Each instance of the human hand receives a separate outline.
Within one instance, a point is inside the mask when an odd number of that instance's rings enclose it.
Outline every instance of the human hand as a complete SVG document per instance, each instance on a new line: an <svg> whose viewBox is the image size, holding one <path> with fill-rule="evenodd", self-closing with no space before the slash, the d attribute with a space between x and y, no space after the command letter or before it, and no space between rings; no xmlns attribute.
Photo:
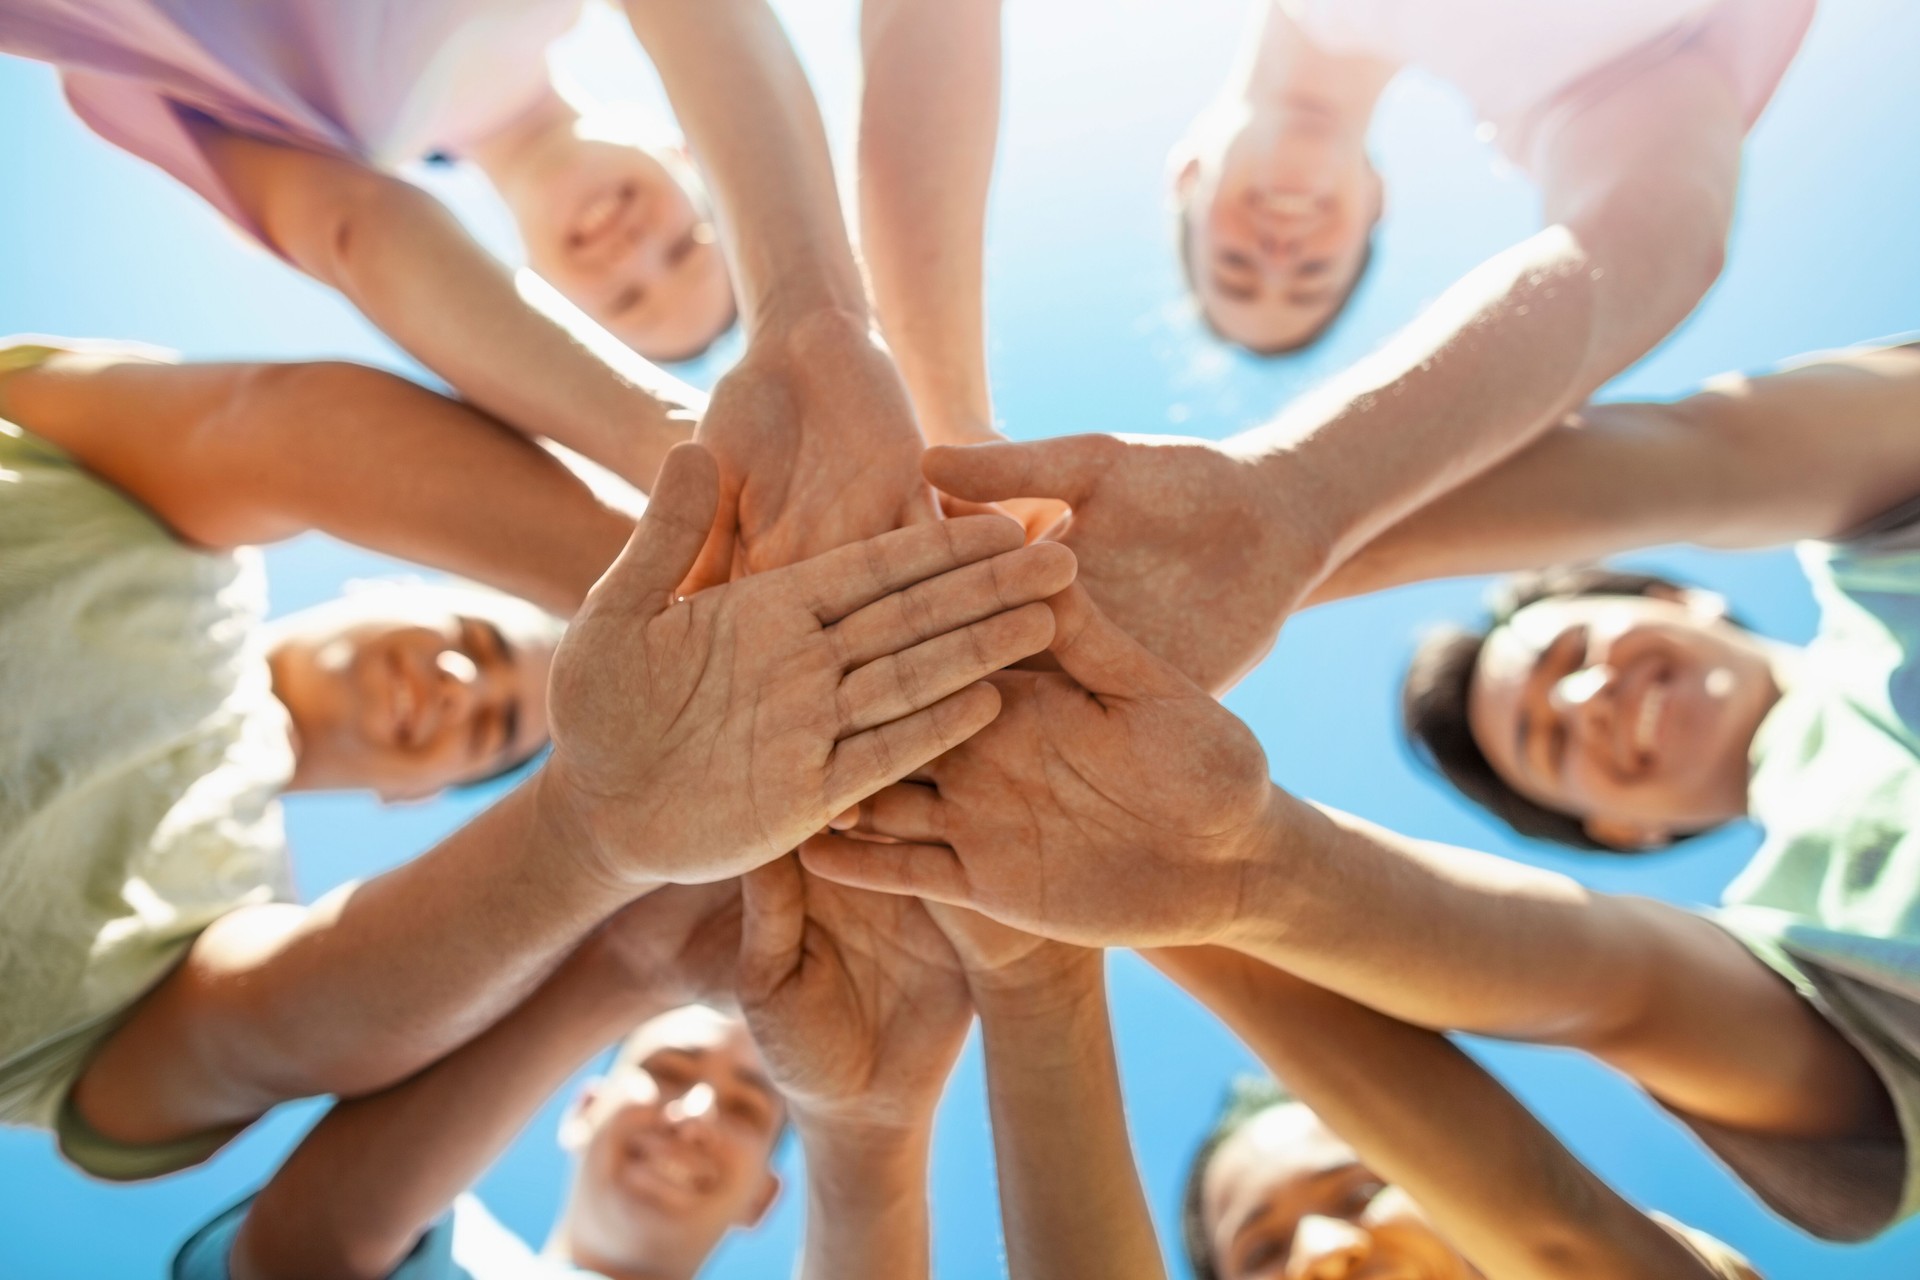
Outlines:
<svg viewBox="0 0 1920 1280"><path fill-rule="evenodd" d="M695 436L721 464L722 515L693 579L703 585L783 566L896 528L939 518L934 495L918 469L924 445L903 385L890 357L863 326L847 318L813 317L755 342L735 367L719 380Z"/></svg>
<svg viewBox="0 0 1920 1280"><path fill-rule="evenodd" d="M848 805L962 741L994 717L999 695L980 678L1043 647L1052 634L1052 613L1039 602L1071 581L1071 555L1057 548L1022 547L1019 527L1001 517L976 517L899 530L780 570L682 598L674 596L711 527L719 482L713 460L690 443L669 454L654 497L630 544L591 592L555 655L550 683L553 752L540 777L542 800L591 871L637 893L661 881L698 882L729 878L789 851Z"/></svg>
<svg viewBox="0 0 1920 1280"><path fill-rule="evenodd" d="M1053 652L1064 673L1016 671L993 677L1004 703L997 722L920 772L930 783L891 786L860 805L859 829L908 844L886 844L836 835L817 836L802 849L807 869L840 883L969 907L1022 930L1085 946L1152 946L1205 942L1233 926L1269 838L1273 793L1263 752L1248 729L1183 676L1130 639L1076 587L1049 602L1058 620Z"/></svg>
<svg viewBox="0 0 1920 1280"><path fill-rule="evenodd" d="M929 915L945 936L961 964L977 1009L994 1005L995 1001L1023 1003L1063 990L1077 994L1089 979L1096 984L1104 980L1101 951L1070 945L1019 930L970 909L934 902L924 903Z"/></svg>
<svg viewBox="0 0 1920 1280"><path fill-rule="evenodd" d="M812 1126L913 1131L928 1125L971 1022L972 1010L959 960L921 903L909 897L880 895L836 885L808 874L790 857L761 867L743 880L744 925L739 973L740 1004L769 1069L803 1131Z"/></svg>
<svg viewBox="0 0 1920 1280"><path fill-rule="evenodd" d="M928 449L922 469L942 493L973 502L1003 504L1012 499L1057 498L1072 507L1071 518L1054 536L1075 551L1080 563L1079 580L1100 608L1144 646L1214 694L1223 692L1252 669L1271 647L1286 616L1324 571L1326 557L1297 503L1312 496L1287 493L1254 462L1210 441L1177 437L1089 435L1037 441Z"/></svg>
<svg viewBox="0 0 1920 1280"><path fill-rule="evenodd" d="M635 900L609 918L586 945L597 947L623 971L631 987L653 993L673 1004L698 1003L725 1009L737 1006L736 981L741 932L741 895L737 879L704 884L664 886Z"/></svg>

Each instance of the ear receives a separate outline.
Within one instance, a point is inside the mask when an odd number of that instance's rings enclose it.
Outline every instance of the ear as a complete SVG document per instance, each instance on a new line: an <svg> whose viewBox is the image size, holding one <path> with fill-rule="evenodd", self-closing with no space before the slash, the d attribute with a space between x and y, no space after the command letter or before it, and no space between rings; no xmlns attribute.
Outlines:
<svg viewBox="0 0 1920 1280"><path fill-rule="evenodd" d="M782 1180L769 1168L764 1174L763 1184L755 1198L743 1213L737 1225L744 1229L753 1229L761 1223L777 1201L783 1186Z"/></svg>
<svg viewBox="0 0 1920 1280"><path fill-rule="evenodd" d="M1589 837L1600 843L1624 852L1649 852L1666 848L1672 844L1673 836L1670 829L1662 825L1637 823L1629 820L1589 817L1583 821L1583 828Z"/></svg>
<svg viewBox="0 0 1920 1280"><path fill-rule="evenodd" d="M1201 161L1197 149L1183 139L1169 155L1169 172L1172 191L1176 202L1183 205L1190 200L1200 177Z"/></svg>
<svg viewBox="0 0 1920 1280"><path fill-rule="evenodd" d="M604 1078L595 1076L583 1083L564 1113L557 1134L558 1145L564 1152L575 1154L584 1149L593 1134L588 1112L599 1097L604 1084Z"/></svg>

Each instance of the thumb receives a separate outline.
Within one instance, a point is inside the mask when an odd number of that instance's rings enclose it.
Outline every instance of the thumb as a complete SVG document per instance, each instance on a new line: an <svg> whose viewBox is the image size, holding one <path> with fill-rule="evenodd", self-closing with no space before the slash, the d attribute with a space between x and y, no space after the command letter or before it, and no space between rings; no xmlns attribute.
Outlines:
<svg viewBox="0 0 1920 1280"><path fill-rule="evenodd" d="M739 997L743 1004L765 1003L799 967L806 926L806 897L804 881L797 857L789 853L746 874L740 880L742 916L741 951L738 972Z"/></svg>
<svg viewBox="0 0 1920 1280"><path fill-rule="evenodd" d="M625 548L595 586L594 594L625 607L656 613L670 605L681 582L688 577L713 527L719 499L719 473L712 455L699 444L687 442L676 445L667 455L642 518Z"/></svg>
<svg viewBox="0 0 1920 1280"><path fill-rule="evenodd" d="M1093 694L1129 698L1161 697L1205 694L1180 672L1148 651L1097 608L1083 587L1077 583L1046 601L1055 616L1055 637L1049 648L1064 672Z"/></svg>
<svg viewBox="0 0 1920 1280"><path fill-rule="evenodd" d="M1037 497L1056 498L1076 507L1091 495L1101 475L1126 447L1110 435L1083 435L1029 442L1002 442L965 446L936 446L923 454L922 471L939 491L973 502L995 502L1008 499Z"/></svg>

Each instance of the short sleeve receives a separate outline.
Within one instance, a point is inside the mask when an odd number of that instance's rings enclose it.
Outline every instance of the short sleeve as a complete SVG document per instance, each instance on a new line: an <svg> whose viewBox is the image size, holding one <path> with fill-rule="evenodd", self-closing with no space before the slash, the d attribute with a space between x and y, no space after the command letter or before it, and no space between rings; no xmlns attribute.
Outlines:
<svg viewBox="0 0 1920 1280"><path fill-rule="evenodd" d="M242 1225L257 1196L248 1196L204 1225L178 1249L173 1262L171 1280L229 1280L229 1258ZM454 1261L455 1211L450 1211L439 1218L396 1270L390 1274L389 1280L488 1280L471 1275Z"/></svg>
<svg viewBox="0 0 1920 1280"><path fill-rule="evenodd" d="M1713 1237L1659 1213L1652 1213L1652 1220L1673 1236L1705 1265L1717 1280L1765 1280L1744 1256Z"/></svg>

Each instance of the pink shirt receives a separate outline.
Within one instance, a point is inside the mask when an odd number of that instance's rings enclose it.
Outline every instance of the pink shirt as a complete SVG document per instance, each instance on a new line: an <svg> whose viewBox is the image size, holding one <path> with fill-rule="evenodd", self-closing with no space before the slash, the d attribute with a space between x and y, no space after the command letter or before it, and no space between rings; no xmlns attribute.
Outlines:
<svg viewBox="0 0 1920 1280"><path fill-rule="evenodd" d="M436 150L455 152L503 127L548 87L545 48L577 20L584 0L6 0L0 7L0 50L52 63L61 69L67 97L80 118L102 137L172 174L253 235L260 234L201 153L183 117L194 111L237 131L392 167Z"/></svg>
<svg viewBox="0 0 1920 1280"><path fill-rule="evenodd" d="M1624 74L1697 39L1706 42L1727 67L1751 126L1766 104L1802 41L1814 8L1814 0L1279 0L1280 5L1314 43L1334 53L1371 56L1428 70L1464 91L1482 120L1493 125L1510 154L1525 162L1525 136L1572 90L1600 72L1617 66Z"/></svg>

